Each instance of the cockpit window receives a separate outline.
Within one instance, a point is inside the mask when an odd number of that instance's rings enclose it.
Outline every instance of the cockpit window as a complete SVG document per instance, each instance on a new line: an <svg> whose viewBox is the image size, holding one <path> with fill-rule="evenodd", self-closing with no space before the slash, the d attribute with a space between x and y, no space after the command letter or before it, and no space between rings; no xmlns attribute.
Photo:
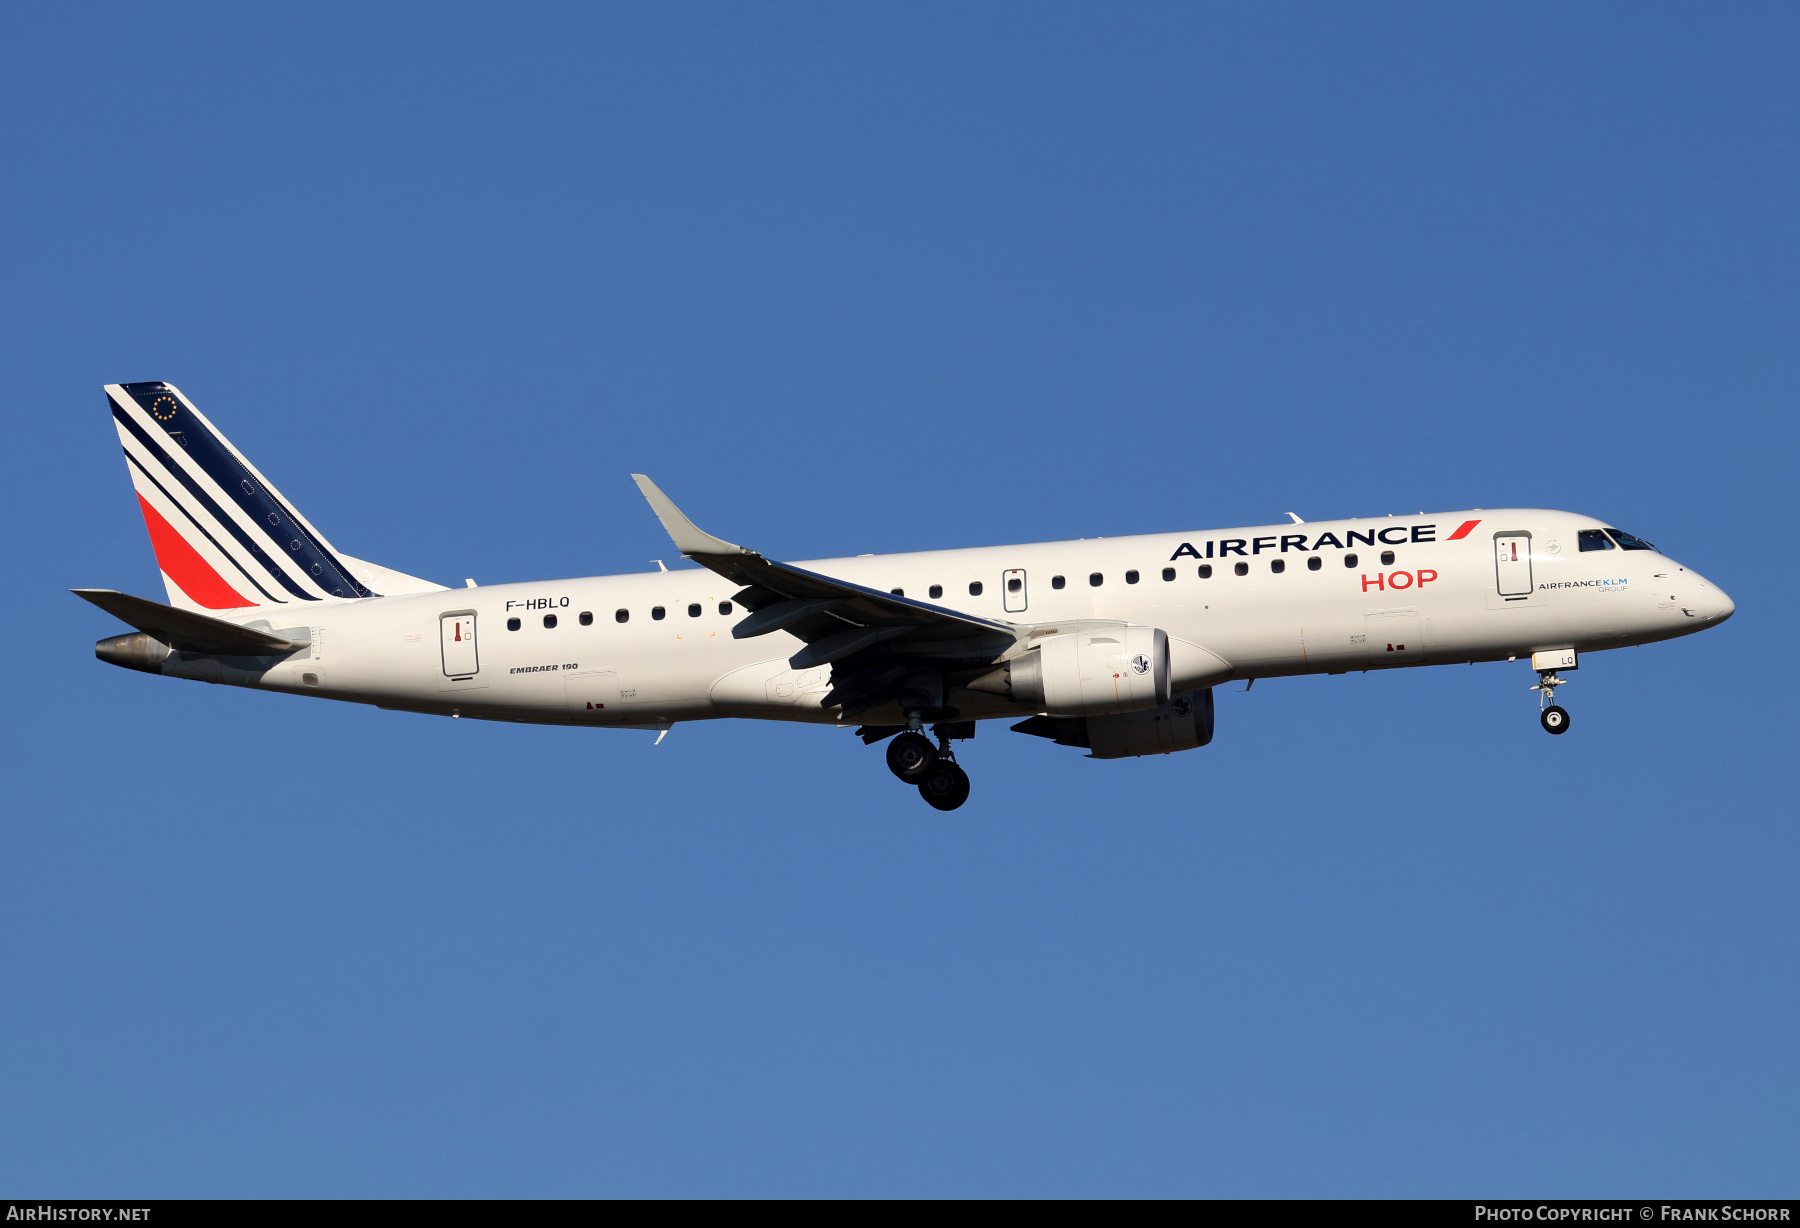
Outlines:
<svg viewBox="0 0 1800 1228"><path fill-rule="evenodd" d="M1614 548L1614 543L1608 539L1603 531L1598 529L1583 529L1578 532L1579 548L1581 552L1601 550L1610 550Z"/></svg>
<svg viewBox="0 0 1800 1228"><path fill-rule="evenodd" d="M1654 551L1656 548L1651 544L1639 538L1616 529L1609 529L1607 531L1622 549L1629 551L1634 550Z"/></svg>

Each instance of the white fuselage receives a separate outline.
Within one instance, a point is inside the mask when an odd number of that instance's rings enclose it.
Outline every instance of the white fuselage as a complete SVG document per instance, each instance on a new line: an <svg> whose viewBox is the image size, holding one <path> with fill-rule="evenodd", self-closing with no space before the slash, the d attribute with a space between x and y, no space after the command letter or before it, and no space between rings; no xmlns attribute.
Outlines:
<svg viewBox="0 0 1800 1228"><path fill-rule="evenodd" d="M822 560L799 564L807 570L1026 629L1091 619L1161 627L1170 638L1177 694L1236 679L1505 659L1558 648L1589 652L1681 636L1715 624L1732 613L1730 598L1700 576L1653 550L1579 550L1578 533L1604 522L1559 511L1503 509ZM736 640L731 629L747 612L732 601L737 586L705 569L474 587L310 606L310 647L262 672L244 672L225 660L180 653L163 673L439 714L541 723L665 727L673 721L729 717L835 722L837 710L820 708L831 670L788 668L803 643L783 632ZM946 699L964 720L1031 715L1003 696L957 689ZM860 715L855 723L905 722L892 703Z"/></svg>

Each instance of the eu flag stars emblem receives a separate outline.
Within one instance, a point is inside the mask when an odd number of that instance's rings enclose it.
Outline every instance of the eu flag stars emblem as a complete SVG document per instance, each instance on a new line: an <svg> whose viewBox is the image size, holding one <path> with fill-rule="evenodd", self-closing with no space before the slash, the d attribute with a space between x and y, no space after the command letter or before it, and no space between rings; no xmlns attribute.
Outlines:
<svg viewBox="0 0 1800 1228"><path fill-rule="evenodd" d="M158 421L168 422L175 416L179 407L174 397L163 393L154 399L149 408L150 412Z"/></svg>

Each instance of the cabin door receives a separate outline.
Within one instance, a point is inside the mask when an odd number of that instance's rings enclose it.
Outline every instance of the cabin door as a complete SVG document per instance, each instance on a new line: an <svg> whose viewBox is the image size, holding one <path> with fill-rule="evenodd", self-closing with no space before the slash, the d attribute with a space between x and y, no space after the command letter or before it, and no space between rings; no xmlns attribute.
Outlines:
<svg viewBox="0 0 1800 1228"><path fill-rule="evenodd" d="M442 615L440 619L440 636L443 674L447 677L467 678L477 674L479 666L476 638L476 615L471 612Z"/></svg>
<svg viewBox="0 0 1800 1228"><path fill-rule="evenodd" d="M1521 600L1531 597L1533 590L1531 559L1531 538L1528 531L1498 533L1494 539L1497 589L1500 596L1509 600Z"/></svg>

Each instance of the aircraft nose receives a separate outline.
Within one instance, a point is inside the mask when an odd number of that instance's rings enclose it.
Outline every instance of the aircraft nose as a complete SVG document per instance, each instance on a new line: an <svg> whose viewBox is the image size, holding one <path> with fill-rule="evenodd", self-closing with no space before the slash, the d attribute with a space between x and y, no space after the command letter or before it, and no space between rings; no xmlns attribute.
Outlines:
<svg viewBox="0 0 1800 1228"><path fill-rule="evenodd" d="M1690 573L1697 584L1699 591L1693 594L1695 601L1693 611L1707 625L1722 622L1730 618L1735 611L1735 604L1722 588L1695 573Z"/></svg>
<svg viewBox="0 0 1800 1228"><path fill-rule="evenodd" d="M1713 608L1710 614L1710 621L1721 622L1731 617L1735 611L1735 604L1729 596L1723 590L1713 585L1712 590L1712 602Z"/></svg>

